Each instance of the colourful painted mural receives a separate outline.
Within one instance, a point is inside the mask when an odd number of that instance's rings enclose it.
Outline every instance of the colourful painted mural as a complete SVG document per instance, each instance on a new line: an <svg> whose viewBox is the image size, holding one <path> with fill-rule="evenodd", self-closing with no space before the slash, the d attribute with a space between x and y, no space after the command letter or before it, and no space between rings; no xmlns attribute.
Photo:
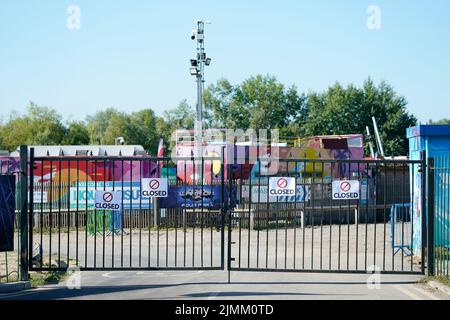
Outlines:
<svg viewBox="0 0 450 320"><path fill-rule="evenodd" d="M65 196L70 186L75 185L77 181L84 182L108 182L112 181L139 182L141 178L159 177L161 174L161 168L155 161L140 161L137 155L136 161L120 160L110 161L96 160L94 156L92 159L80 158L80 160L64 160L64 158L56 158L53 160L35 161L34 176L35 187L40 190L45 189L47 201L51 202ZM0 162L1 174L7 174L18 173L20 166L20 159L13 157L1 157Z"/></svg>
<svg viewBox="0 0 450 320"><path fill-rule="evenodd" d="M320 160L364 160L364 152L363 135L328 136L319 136L298 140L295 147L278 147L274 149L269 146L234 146L231 153L230 147L223 144L212 144L204 146L203 157L219 157L224 152L225 163L231 163L233 178L246 180L251 178L255 184L260 181L262 177L289 172L290 175L298 175L306 178L321 177L325 179L338 178L351 178L354 173L364 173L365 169L364 164L328 163L323 164L305 161L288 161L289 159ZM220 180L222 174L220 162L205 161L203 169L205 184L215 180ZM178 163L177 174L179 179L188 183L193 183L195 166L193 161ZM193 144L181 144L176 147L176 157L192 157L194 153ZM224 166L224 177L228 180L228 167ZM233 158L233 162L227 160ZM283 159L282 162L275 159Z"/></svg>

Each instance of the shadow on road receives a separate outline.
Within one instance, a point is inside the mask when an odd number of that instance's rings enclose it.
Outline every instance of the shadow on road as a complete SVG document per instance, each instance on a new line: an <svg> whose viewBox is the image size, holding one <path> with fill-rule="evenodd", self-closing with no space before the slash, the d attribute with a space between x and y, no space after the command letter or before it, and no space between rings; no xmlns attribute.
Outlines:
<svg viewBox="0 0 450 320"><path fill-rule="evenodd" d="M43 300L64 299L77 298L81 299L86 298L95 298L94 296L99 295L112 294L107 298L116 299L133 299L133 294L120 295L123 293L146 290L159 289L174 287L182 287L194 285L196 286L221 285L227 285L227 282L214 281L209 282L193 282L162 284L136 285L126 285L84 286L80 289L69 289L62 284L57 286L47 287L43 287L22 292L20 294L0 295L0 300ZM241 291L224 291L220 292L211 292L193 293L183 294L184 297L198 298L214 296L230 296L234 297L245 296L278 296L327 295L329 294L298 292L267 292L259 291L253 292ZM230 285L251 285L255 286L262 285L285 285L283 286L297 285L365 285L366 281L300 281L294 282L288 281L284 282L276 281L256 281L252 282L246 281L233 281ZM380 284L400 285L417 283L414 281L385 281Z"/></svg>
<svg viewBox="0 0 450 320"><path fill-rule="evenodd" d="M242 292L236 291L224 292L206 292L186 294L182 296L196 298L215 297L219 299L222 297L235 297L256 296L322 296L328 294L299 292L277 292L279 291L271 292Z"/></svg>

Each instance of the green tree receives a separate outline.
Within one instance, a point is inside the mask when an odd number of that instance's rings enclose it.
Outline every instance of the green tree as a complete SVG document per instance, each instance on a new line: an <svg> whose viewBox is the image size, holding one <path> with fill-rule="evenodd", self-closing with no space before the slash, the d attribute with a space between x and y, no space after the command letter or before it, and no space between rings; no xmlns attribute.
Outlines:
<svg viewBox="0 0 450 320"><path fill-rule="evenodd" d="M238 129L236 128L247 129L250 125L250 112L242 104L238 103L237 94L239 88L238 86L234 86L226 79L219 79L216 84L210 84L204 93L205 114L208 121L208 125L211 127L221 128Z"/></svg>
<svg viewBox="0 0 450 320"><path fill-rule="evenodd" d="M132 132L133 128L131 121L130 116L124 113L120 112L115 112L111 114L108 122L108 126L107 126L101 141L102 141L102 144L110 145L114 145L116 141L116 138L120 137L124 138L126 144L134 144Z"/></svg>
<svg viewBox="0 0 450 320"><path fill-rule="evenodd" d="M26 114L22 116L16 113L12 113L8 121L1 127L2 147L10 151L15 150L20 144L51 145L55 145L60 144L65 134L65 128L61 121L62 117L53 109L46 107L40 107L30 101Z"/></svg>
<svg viewBox="0 0 450 320"><path fill-rule="evenodd" d="M149 109L145 109L140 111L132 113L129 119L130 123L129 136L129 143L141 145L148 151L152 154L156 154L158 144L159 140L159 135L156 129L156 118L153 110Z"/></svg>
<svg viewBox="0 0 450 320"><path fill-rule="evenodd" d="M429 120L428 124L431 125L450 125L450 119L444 118L442 119L436 121L430 120Z"/></svg>
<svg viewBox="0 0 450 320"><path fill-rule="evenodd" d="M208 110L212 113L210 117L213 125L226 128L247 130L248 128L259 129L280 129L282 136L290 135L290 124L294 123L301 124L306 118L307 113L304 95L299 94L295 85L287 88L282 84L277 81L275 77L268 75L264 76L260 75L256 75L246 80L241 85L231 85L229 81L225 79L221 79L215 84L209 86L205 92L205 104Z"/></svg>
<svg viewBox="0 0 450 320"><path fill-rule="evenodd" d="M307 98L309 114L303 128L300 133L307 135L343 134L358 133L364 133L366 126L372 127L372 115L376 118L386 155L407 155L408 145L406 137L406 128L416 125L417 119L406 111L407 102L404 97L398 95L391 86L382 81L377 87L369 77L361 89L349 84L346 89L337 83L323 93L310 93Z"/></svg>
<svg viewBox="0 0 450 320"><path fill-rule="evenodd" d="M62 144L67 145L88 145L89 143L89 133L84 122L80 121L74 121L69 123L64 137L62 141Z"/></svg>
<svg viewBox="0 0 450 320"><path fill-rule="evenodd" d="M108 108L104 110L96 112L94 115L87 116L86 120L89 137L90 144L94 145L107 144L107 140L110 140L111 140L111 137L106 137L105 135L109 127L109 136L117 134L118 129L113 132L113 127L110 127L110 122L111 118L115 117L117 123L117 119L122 117L117 110L113 108ZM114 140L117 136L110 141L109 142L114 144ZM121 135L120 132L118 136L123 136L123 132Z"/></svg>
<svg viewBox="0 0 450 320"><path fill-rule="evenodd" d="M183 129L186 130L190 130L194 129L195 119L195 114L191 106L190 106L185 99L178 104L177 108L169 110L164 112L162 117L157 117L155 124L155 128L159 139L159 137L163 138L164 142L167 147L166 154L169 154L171 149L175 146L175 141L172 141L172 134L177 130Z"/></svg>
<svg viewBox="0 0 450 320"><path fill-rule="evenodd" d="M172 130L181 129L193 129L195 122L195 114L191 106L187 102L185 99L178 104L177 108L164 112L163 117L166 122L174 129Z"/></svg>

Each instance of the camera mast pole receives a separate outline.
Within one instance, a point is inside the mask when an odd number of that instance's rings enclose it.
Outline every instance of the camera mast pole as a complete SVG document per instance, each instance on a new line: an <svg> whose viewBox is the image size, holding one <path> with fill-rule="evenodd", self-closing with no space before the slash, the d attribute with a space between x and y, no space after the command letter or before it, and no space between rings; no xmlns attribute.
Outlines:
<svg viewBox="0 0 450 320"><path fill-rule="evenodd" d="M210 24L210 21L197 20L197 28L192 32L191 39L193 40L197 40L197 55L196 59L191 59L190 75L196 76L197 88L196 120L194 131L195 139L194 146L195 144L195 156L199 158L202 157L203 141L203 103L204 75L205 65L209 66L211 62L211 58L206 57L204 44L205 36L204 34L205 24ZM203 181L202 173L202 169L199 164L200 160L197 160L195 166L195 175L192 180Z"/></svg>

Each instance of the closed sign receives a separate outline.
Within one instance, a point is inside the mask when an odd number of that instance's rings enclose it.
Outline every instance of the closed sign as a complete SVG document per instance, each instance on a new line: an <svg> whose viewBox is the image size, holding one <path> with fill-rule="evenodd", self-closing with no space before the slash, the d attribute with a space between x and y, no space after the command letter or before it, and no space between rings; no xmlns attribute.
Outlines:
<svg viewBox="0 0 450 320"><path fill-rule="evenodd" d="M168 182L167 178L143 178L141 181L141 185L142 195L145 197L156 197L154 198L163 197L168 197Z"/></svg>
<svg viewBox="0 0 450 320"><path fill-rule="evenodd" d="M338 181L333 181L332 184L332 199L335 200L346 200L359 199L360 197L360 184L358 180L342 180Z"/></svg>
<svg viewBox="0 0 450 320"><path fill-rule="evenodd" d="M122 191L112 191L96 190L95 193L95 208L101 210L119 210L121 209L122 199Z"/></svg>
<svg viewBox="0 0 450 320"><path fill-rule="evenodd" d="M269 178L269 195L272 196L295 196L296 192L296 179L293 177L273 177Z"/></svg>

